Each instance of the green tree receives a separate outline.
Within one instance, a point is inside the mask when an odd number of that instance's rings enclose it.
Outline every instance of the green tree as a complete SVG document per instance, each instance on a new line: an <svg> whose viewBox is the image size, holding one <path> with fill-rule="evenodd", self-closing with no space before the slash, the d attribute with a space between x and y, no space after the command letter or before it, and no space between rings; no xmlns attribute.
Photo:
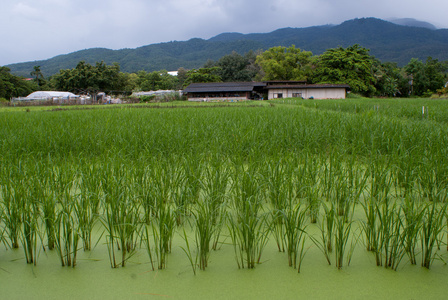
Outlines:
<svg viewBox="0 0 448 300"><path fill-rule="evenodd" d="M303 51L293 45L288 48L280 46L271 48L257 56L256 62L261 68L262 76L261 80L307 80L307 79L311 72L311 61L312 53L308 51Z"/></svg>
<svg viewBox="0 0 448 300"><path fill-rule="evenodd" d="M447 64L440 62L436 59L431 58L433 57L428 57L425 63L415 58L411 59L409 63L406 65L405 70L409 77L411 86L411 94L413 95L420 96L433 93L444 86L447 79L446 74L447 68Z"/></svg>
<svg viewBox="0 0 448 300"><path fill-rule="evenodd" d="M138 89L144 91L168 90L176 89L177 85L177 81L178 81L176 77L169 74L165 69L161 71L156 71L148 73L141 71L138 73L139 79Z"/></svg>
<svg viewBox="0 0 448 300"><path fill-rule="evenodd" d="M116 63L110 66L107 65L103 62L97 62L95 66L89 64L84 61L82 61L73 69L60 70L60 72L52 77L52 84L56 89L78 93L82 92L95 93L99 91L121 93L127 85L126 76L120 75L120 66Z"/></svg>
<svg viewBox="0 0 448 300"><path fill-rule="evenodd" d="M41 67L39 66L34 66L33 69L32 73L31 71L30 74L31 76L35 77L35 81L39 87L45 84L44 76L43 75L41 71Z"/></svg>
<svg viewBox="0 0 448 300"><path fill-rule="evenodd" d="M342 47L329 49L315 59L315 70L313 74L313 83L323 83L346 84L350 85L352 91L356 93L360 93L367 96L373 95L376 90L374 85L375 83L375 78L373 74L373 57L369 55L369 50L356 44L342 49Z"/></svg>
<svg viewBox="0 0 448 300"><path fill-rule="evenodd" d="M255 76L256 76L257 72L251 67L254 61L253 51L243 56L234 51L232 54L226 55L220 58L215 65L220 68L219 73L220 76L224 82L233 82L252 81Z"/></svg>
<svg viewBox="0 0 448 300"><path fill-rule="evenodd" d="M10 69L6 67L0 67L0 98L9 99L15 97L23 97L28 95L34 91L36 91L38 87L34 82L26 81L23 77L19 77L14 75L10 73Z"/></svg>
<svg viewBox="0 0 448 300"><path fill-rule="evenodd" d="M178 83L176 87L177 90L181 90L184 85L184 83L187 78L187 73L188 71L182 67L181 66L178 70L177 79L178 79Z"/></svg>
<svg viewBox="0 0 448 300"><path fill-rule="evenodd" d="M375 87L376 91L375 95L379 96L383 96L392 97L397 96L404 97L409 95L409 81L407 76L403 69L398 67L396 63L387 62L382 64L379 60L374 60L374 67Z"/></svg>
<svg viewBox="0 0 448 300"><path fill-rule="evenodd" d="M193 69L188 71L187 73L187 77L184 82L184 87L185 87L192 83L197 83L218 82L222 82L222 79L219 75L220 68L218 67L210 67L212 68L207 68Z"/></svg>

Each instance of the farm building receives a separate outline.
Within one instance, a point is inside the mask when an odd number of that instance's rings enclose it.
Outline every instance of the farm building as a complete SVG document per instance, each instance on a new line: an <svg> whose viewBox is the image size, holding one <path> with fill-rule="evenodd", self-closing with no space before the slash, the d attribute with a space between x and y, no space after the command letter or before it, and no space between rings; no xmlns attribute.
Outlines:
<svg viewBox="0 0 448 300"><path fill-rule="evenodd" d="M307 84L304 82L267 82L266 88L268 91L268 99L287 98L321 99L345 99L347 90L347 89L351 88L347 85L343 84Z"/></svg>
<svg viewBox="0 0 448 300"><path fill-rule="evenodd" d="M36 91L27 96L26 98L30 100L34 100L51 99L55 100L56 99L65 99L78 98L79 96L69 92L49 91Z"/></svg>
<svg viewBox="0 0 448 300"><path fill-rule="evenodd" d="M263 99L263 95L267 95L267 99L288 98L321 99L344 99L346 96L346 92L349 86L344 84L308 84L304 81L269 81L265 82L230 82L208 83L192 83L182 92L187 95L189 101L229 101L254 100Z"/></svg>
<svg viewBox="0 0 448 300"><path fill-rule="evenodd" d="M229 101L252 100L261 99L265 89L266 84L261 82L215 82L211 83L193 83L183 90L183 93L187 95L189 101Z"/></svg>
<svg viewBox="0 0 448 300"><path fill-rule="evenodd" d="M91 103L91 99L88 97L81 97L70 92L50 91L37 91L32 93L26 97L12 98L10 103L20 103L24 105L44 105L67 104L87 104Z"/></svg>

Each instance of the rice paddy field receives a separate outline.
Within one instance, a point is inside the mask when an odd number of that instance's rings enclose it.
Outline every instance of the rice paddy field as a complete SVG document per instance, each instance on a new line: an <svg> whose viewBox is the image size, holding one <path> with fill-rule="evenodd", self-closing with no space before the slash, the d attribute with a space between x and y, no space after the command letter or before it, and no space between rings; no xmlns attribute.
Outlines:
<svg viewBox="0 0 448 300"><path fill-rule="evenodd" d="M160 299L446 299L448 292L448 218L448 101L441 99L375 99L354 98L343 100L307 100L289 99L231 104L207 103L194 104L182 102L163 104L79 107L18 107L0 108L0 292L3 299Z"/></svg>

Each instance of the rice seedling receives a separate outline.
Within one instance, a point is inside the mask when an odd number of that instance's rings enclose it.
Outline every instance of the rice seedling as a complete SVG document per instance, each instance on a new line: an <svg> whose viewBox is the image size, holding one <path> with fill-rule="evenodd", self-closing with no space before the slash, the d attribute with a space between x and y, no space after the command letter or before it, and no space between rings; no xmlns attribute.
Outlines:
<svg viewBox="0 0 448 300"><path fill-rule="evenodd" d="M170 199L175 207L176 221L178 226L182 224L184 219L189 215L190 203L193 199L193 193L197 193L192 189L196 190L199 185L199 181L196 180L189 183L187 180L188 178L185 172L185 169L180 167L172 170L171 176L172 180L170 190ZM174 165L179 165L179 162L174 162Z"/></svg>
<svg viewBox="0 0 448 300"><path fill-rule="evenodd" d="M207 203L210 214L210 218L215 229L214 240L212 244L212 249L216 250L219 241L220 233L225 222L225 218L228 184L229 186L230 173L229 169L222 161L219 157L212 157L204 168L204 175L201 180L201 189L203 193L204 202Z"/></svg>
<svg viewBox="0 0 448 300"><path fill-rule="evenodd" d="M140 203L140 206L143 210L143 221L149 226L153 212L152 210L154 197L152 197L151 184L152 182L150 176L150 170L151 166L146 166L143 164L137 164L135 168L131 169L131 177L134 181L134 189L136 193L137 198Z"/></svg>
<svg viewBox="0 0 448 300"><path fill-rule="evenodd" d="M185 248L181 246L181 248L187 256L193 271L194 275L196 275L196 270L197 270L199 254L198 246L196 243L196 254L193 259L193 253L191 249L188 241L188 237L184 228L183 235L184 233L183 237L185 241L186 245L186 248ZM154 266L153 269L154 271Z"/></svg>
<svg viewBox="0 0 448 300"><path fill-rule="evenodd" d="M411 264L416 265L417 262L416 257L417 252L416 247L422 224L423 210L422 204L420 198L407 196L404 200L402 206L401 206L403 211L405 223L405 235L406 251L409 258Z"/></svg>
<svg viewBox="0 0 448 300"><path fill-rule="evenodd" d="M80 236L83 242L83 247L84 251L91 250L92 244L92 232L94 227L97 220L97 213L94 212L97 208L94 199L98 198L98 195L91 194L88 190L81 188L80 192L77 196L77 198L74 202L74 211L78 225L79 223Z"/></svg>
<svg viewBox="0 0 448 300"><path fill-rule="evenodd" d="M429 269L431 265L435 258L436 252L440 237L440 233L442 232L444 226L443 221L445 217L447 205L447 203L441 204L434 201L424 206L423 210L422 223L421 228L420 237L422 256L422 261L421 265L426 268Z"/></svg>
<svg viewBox="0 0 448 300"><path fill-rule="evenodd" d="M322 219L321 223L319 227L321 235L320 234L320 239L313 237L315 236L309 236L313 242L324 255L329 265L331 265L331 254L333 250L334 240L334 229L337 216L335 208L333 204L328 205L324 203L323 205L324 211L324 215Z"/></svg>
<svg viewBox="0 0 448 300"><path fill-rule="evenodd" d="M406 230L402 227L404 227L401 214L401 209L398 208L395 202L390 205L390 200L386 199L387 200L376 206L379 221L379 225L377 237L379 240L374 243L378 246L374 250L376 255L377 265L383 265L383 257L384 259L384 267L392 269L396 271L402 259L406 253Z"/></svg>
<svg viewBox="0 0 448 300"><path fill-rule="evenodd" d="M154 243L153 252L158 263L158 269L165 269L167 265L167 256L171 251L171 246L172 240L176 226L176 216L169 204L165 204L158 207L158 213L157 211L158 218L153 219L150 226L152 233L152 239ZM150 231L146 227L146 236L149 246ZM146 247L151 260L152 262L153 255L150 248Z"/></svg>
<svg viewBox="0 0 448 300"><path fill-rule="evenodd" d="M111 266L113 268L120 266L124 267L127 261L134 253L139 220L138 215L139 207L129 190L128 175L123 166L118 163L109 167L112 168L106 172L102 182L104 189L105 198L104 203L104 214L102 222L107 232L106 238ZM117 250L121 250L121 262L117 264L116 257L115 242L117 245Z"/></svg>
<svg viewBox="0 0 448 300"><path fill-rule="evenodd" d="M351 248L347 249L348 241L351 236L351 232L353 221L349 220L348 222L344 217L336 217L334 224L334 244L335 260L335 264L338 269L342 268L344 264L344 260L345 258L347 267L350 263L353 252L356 244L356 240L352 237L350 247Z"/></svg>
<svg viewBox="0 0 448 300"><path fill-rule="evenodd" d="M267 196L270 202L271 208L272 230L279 252L285 252L284 235L285 235L284 220L282 213L286 208L291 199L295 197L294 193L293 176L292 169L286 161L286 160L281 159L277 161L268 161L266 166L267 178L265 179L267 183Z"/></svg>
<svg viewBox="0 0 448 300"><path fill-rule="evenodd" d="M254 268L256 263L260 263L262 253L268 239L269 227L267 223L267 214L263 213L262 208L262 202L260 190L260 186L254 166L250 165L246 170L242 170L243 167L236 166L233 181L235 184L233 187L232 211L228 217L228 225L230 234L234 248L236 261L239 269L246 267L250 269Z"/></svg>
<svg viewBox="0 0 448 300"><path fill-rule="evenodd" d="M220 229L220 224L215 222L212 216L216 216L222 211L219 206L216 208L220 211L216 212L214 211L215 207L212 202L208 202L207 200L197 202L192 214L193 216L192 224L193 222L193 229L195 233L195 240L197 251L197 259L199 262L199 268L204 271L208 265L208 263L214 237ZM185 239L187 243L187 248L189 249L188 241L185 232L184 233ZM218 218L221 219L221 216L218 215ZM191 256L190 259L191 262Z"/></svg>
<svg viewBox="0 0 448 300"><path fill-rule="evenodd" d="M21 183L17 179L13 179L16 184L15 188L12 181L8 180L3 181L1 189L2 208L4 213L3 218L5 229L9 242L7 242L11 248L19 248L19 239L20 231L22 226L21 209L22 206L21 201L23 201L23 196L20 195L21 191L20 187L18 185Z"/></svg>
<svg viewBox="0 0 448 300"><path fill-rule="evenodd" d="M76 199L74 207L75 216L79 225L80 235L83 242L83 247L84 251L88 251L92 249L92 232L98 219L100 213L101 195L101 175L99 167L93 163L85 162L80 169L79 176L76 180L78 183L76 190Z"/></svg>
<svg viewBox="0 0 448 300"><path fill-rule="evenodd" d="M305 221L307 210L301 207L300 203L296 204L295 205L291 200L289 204L285 209L280 212L284 222L285 232L283 238L286 246L286 250L288 257L289 266L292 266L293 268L297 268L299 273L300 273L302 262L306 253L305 248L306 233L305 229L306 229Z"/></svg>
<svg viewBox="0 0 448 300"><path fill-rule="evenodd" d="M23 224L20 236L27 263L36 265L37 261L37 257L38 239L42 240L40 235L39 218L38 206L34 203L24 201L21 214L22 224Z"/></svg>
<svg viewBox="0 0 448 300"><path fill-rule="evenodd" d="M445 166L440 166L439 159L429 159L425 156L422 161L419 165L418 172L418 182L422 196L430 201L441 202L445 202L447 195L447 187L448 189L447 179L448 173Z"/></svg>
<svg viewBox="0 0 448 300"><path fill-rule="evenodd" d="M74 216L74 209L76 201L69 191L67 191L61 200L61 208L57 215L54 228L55 234L55 248L56 248L61 261L61 266L71 266L75 268L78 249L78 245L80 236L79 231L79 225Z"/></svg>
<svg viewBox="0 0 448 300"><path fill-rule="evenodd" d="M308 204L308 209L311 223L316 223L319 213L321 201L320 196L321 190L320 192L319 175L319 171L320 167L319 162L316 156L310 156L306 155L304 159L305 163L305 178L304 182L305 188L305 196L307 200Z"/></svg>
<svg viewBox="0 0 448 300"><path fill-rule="evenodd" d="M38 239L42 240L39 223L39 219L40 215L39 210L38 203L33 192L33 190L28 188L28 183L23 185L21 184L15 187L19 192L20 198L23 198L19 201L21 204L21 218L22 224L20 237L27 263L36 265L37 261L37 257Z"/></svg>

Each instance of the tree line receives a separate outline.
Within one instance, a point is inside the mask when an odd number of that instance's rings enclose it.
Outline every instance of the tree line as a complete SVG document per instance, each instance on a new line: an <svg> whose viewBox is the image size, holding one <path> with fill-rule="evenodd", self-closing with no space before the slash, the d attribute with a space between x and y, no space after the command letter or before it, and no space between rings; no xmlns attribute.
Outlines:
<svg viewBox="0 0 448 300"><path fill-rule="evenodd" d="M24 96L36 90L55 90L68 91L80 94L94 93L101 91L113 94L130 94L134 91L167 90L178 90L197 82L224 82L290 80L305 81L310 84L320 83L349 84L352 92L366 96L394 97L427 96L436 93L446 93L448 61L439 61L430 57L423 61L412 58L406 66L400 67L395 63L387 62L383 63L371 55L368 50L357 44L345 48L341 47L329 49L320 55L314 55L310 52L297 48L293 45L289 47L280 46L257 52L251 51L243 55L234 52L224 56L216 61L208 60L202 68L188 70L180 68L177 76L172 76L165 70L151 72L141 71L134 73L121 72L119 64L107 65L103 62L97 62L94 66L81 60L75 68L62 70L46 79L37 65L31 72L32 80L27 81L10 73L8 67L0 67L0 98L8 99L13 97Z"/></svg>

